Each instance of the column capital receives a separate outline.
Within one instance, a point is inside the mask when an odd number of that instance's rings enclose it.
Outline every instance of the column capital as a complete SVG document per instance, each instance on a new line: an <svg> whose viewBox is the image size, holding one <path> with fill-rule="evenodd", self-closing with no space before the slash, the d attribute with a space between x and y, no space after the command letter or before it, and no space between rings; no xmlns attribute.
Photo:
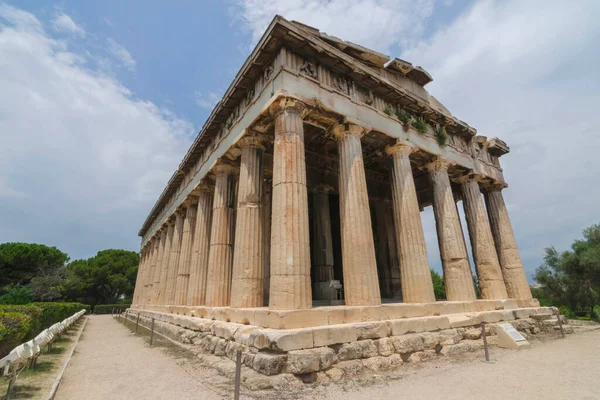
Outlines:
<svg viewBox="0 0 600 400"><path fill-rule="evenodd" d="M217 164L213 167L213 171L215 174L222 173L237 174L239 171L239 167L238 167L232 163L226 160L221 159L217 161Z"/></svg>
<svg viewBox="0 0 600 400"><path fill-rule="evenodd" d="M190 208L188 207L193 206L198 203L198 197L197 197L193 195L189 195L182 203L185 208Z"/></svg>
<svg viewBox="0 0 600 400"><path fill-rule="evenodd" d="M322 193L326 194L333 193L335 189L334 188L334 187L328 184L321 183L315 185L311 187L311 191L312 191L316 193Z"/></svg>
<svg viewBox="0 0 600 400"><path fill-rule="evenodd" d="M357 135L360 137L367 133L371 130L370 128L359 124L349 118L345 118L344 122L336 124L330 129L330 132L335 138L339 140L343 138L348 135Z"/></svg>
<svg viewBox="0 0 600 400"><path fill-rule="evenodd" d="M494 182L491 184L489 184L481 188L481 191L484 193L499 192L508 187L507 183L501 182Z"/></svg>
<svg viewBox="0 0 600 400"><path fill-rule="evenodd" d="M192 192L193 194L194 192L197 194L204 192L208 192L210 193L214 192L214 184L205 181L201 181Z"/></svg>
<svg viewBox="0 0 600 400"><path fill-rule="evenodd" d="M425 165L425 167L428 171L432 172L436 171L447 170L450 166L454 165L454 163L444 159L438 158Z"/></svg>
<svg viewBox="0 0 600 400"><path fill-rule="evenodd" d="M392 156L396 154L399 154L408 156L412 153L418 150L418 147L415 146L410 144L398 142L394 145L388 146L386 146L385 150L388 155Z"/></svg>
<svg viewBox="0 0 600 400"><path fill-rule="evenodd" d="M307 114L308 110L306 104L295 97L288 96L286 97L280 97L273 102L269 107L269 112L270 116L274 119L278 116L284 112L294 112L299 114L303 118Z"/></svg>
<svg viewBox="0 0 600 400"><path fill-rule="evenodd" d="M464 183L471 182L471 181L478 182L484 178L484 177L471 172L459 177L455 179L455 181L462 184Z"/></svg>
<svg viewBox="0 0 600 400"><path fill-rule="evenodd" d="M264 142L267 141L267 136L260 134L250 134L241 138L235 145L240 148L251 147L259 148L265 150Z"/></svg>

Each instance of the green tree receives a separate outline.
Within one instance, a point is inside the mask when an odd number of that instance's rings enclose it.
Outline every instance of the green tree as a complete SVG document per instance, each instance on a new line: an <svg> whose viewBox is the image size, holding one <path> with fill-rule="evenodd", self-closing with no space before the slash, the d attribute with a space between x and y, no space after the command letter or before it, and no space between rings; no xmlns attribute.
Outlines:
<svg viewBox="0 0 600 400"><path fill-rule="evenodd" d="M69 259L68 255L55 247L51 247L40 244L28 243L9 242L0 244L0 286L15 285L26 285L30 283L32 279L42 271L52 271L63 267Z"/></svg>
<svg viewBox="0 0 600 400"><path fill-rule="evenodd" d="M434 292L434 293L436 300L446 300L445 283L441 275L432 269L431 270L431 275L433 284Z"/></svg>
<svg viewBox="0 0 600 400"><path fill-rule="evenodd" d="M570 250L560 253L553 247L545 248L544 264L537 269L535 279L542 287L536 292L542 297L541 302L546 302L558 306L567 306L574 311L584 311L592 315L594 306L600 303L600 223L583 230L583 240L576 240L572 245Z"/></svg>
<svg viewBox="0 0 600 400"><path fill-rule="evenodd" d="M63 294L67 299L93 305L100 304L113 303L124 297L131 297L133 294L139 261L139 254L132 251L110 249L98 252L96 256L85 260L75 260L67 266L66 278L62 285Z"/></svg>
<svg viewBox="0 0 600 400"><path fill-rule="evenodd" d="M4 293L0 298L0 304L5 304L18 305L30 303L32 300L33 302L34 295L33 291L29 288L24 286L18 285L8 285L3 288Z"/></svg>

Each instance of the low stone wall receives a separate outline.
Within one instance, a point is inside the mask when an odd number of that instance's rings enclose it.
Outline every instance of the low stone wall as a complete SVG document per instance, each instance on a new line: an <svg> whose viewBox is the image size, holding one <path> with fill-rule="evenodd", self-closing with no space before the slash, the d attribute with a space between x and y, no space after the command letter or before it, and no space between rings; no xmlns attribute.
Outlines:
<svg viewBox="0 0 600 400"><path fill-rule="evenodd" d="M465 352L479 350L483 345L481 337L481 321L487 322L486 335L490 344L495 345L495 322L508 321L526 336L556 329L557 321L552 308L539 307L509 310L503 310L441 316L408 318L384 321L355 323L296 329L274 329L186 316L146 311L140 311L140 323L149 327L151 318L155 318L155 330L173 340L191 346L196 352L235 360L237 350L242 348L244 372L249 388L259 382L258 387L263 388L281 381L289 383L296 379L306 382L341 379L345 375L352 375L364 369L373 370L386 370L404 363L422 362L440 356L451 356ZM130 310L129 319L136 320L138 310ZM258 378L277 375L283 375L274 381ZM567 325L567 331L572 333L572 328Z"/></svg>
<svg viewBox="0 0 600 400"><path fill-rule="evenodd" d="M502 310L515 310L521 308L539 308L539 302L535 299L529 301L510 299L504 300L448 301L439 301L431 303L393 303L376 306L323 306L310 309L285 311L271 310L267 307L251 308L216 307L194 306L161 306L155 305L133 306L137 309L168 314L197 317L211 320L237 323L275 329L291 329L364 322L396 320L407 318L437 316L466 313Z"/></svg>

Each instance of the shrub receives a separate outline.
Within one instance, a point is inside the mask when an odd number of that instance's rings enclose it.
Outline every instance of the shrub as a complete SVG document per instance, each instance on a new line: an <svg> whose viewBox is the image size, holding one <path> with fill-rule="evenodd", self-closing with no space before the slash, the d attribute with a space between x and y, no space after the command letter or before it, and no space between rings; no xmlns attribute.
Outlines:
<svg viewBox="0 0 600 400"><path fill-rule="evenodd" d="M567 318L569 319L573 319L576 318L576 315L572 312L568 306L563 305L559 307L559 312Z"/></svg>
<svg viewBox="0 0 600 400"><path fill-rule="evenodd" d="M592 320L596 321L600 321L600 305L597 305L593 307L593 310L591 316Z"/></svg>
<svg viewBox="0 0 600 400"><path fill-rule="evenodd" d="M410 121L410 114L408 113L404 110L399 108L396 112L396 116L400 122L401 121L404 124L408 124Z"/></svg>
<svg viewBox="0 0 600 400"><path fill-rule="evenodd" d="M428 129L428 125L426 121L422 118L424 117L418 116L420 117L417 117L412 121L411 126L416 129L419 133L424 134L426 133Z"/></svg>
<svg viewBox="0 0 600 400"><path fill-rule="evenodd" d="M90 307L91 306L80 303L74 302L40 302L31 304L41 309L42 313L40 321L41 328L45 329L55 323L59 322L81 310L81 309L85 309L89 311Z"/></svg>
<svg viewBox="0 0 600 400"><path fill-rule="evenodd" d="M447 144L448 136L444 126L442 125L437 125L434 129L435 138L440 146L443 147Z"/></svg>
<svg viewBox="0 0 600 400"><path fill-rule="evenodd" d="M122 312L131 307L131 304L105 304L101 305L96 305L94 308L94 314L108 314L112 313L113 309L118 310L119 308Z"/></svg>
<svg viewBox="0 0 600 400"><path fill-rule="evenodd" d="M393 114L393 110L391 106L387 105L384 109L384 113L389 116L391 116Z"/></svg>
<svg viewBox="0 0 600 400"><path fill-rule="evenodd" d="M33 338L42 330L41 322L42 310L34 305L29 304L25 305L0 305L0 312L11 313L20 313L30 317L32 319L28 325L28 331L22 333L24 336L25 341L31 340Z"/></svg>
<svg viewBox="0 0 600 400"><path fill-rule="evenodd" d="M0 310L0 357L4 357L15 347L28 340L28 335L30 334L33 321L32 317L22 312L17 312Z"/></svg>

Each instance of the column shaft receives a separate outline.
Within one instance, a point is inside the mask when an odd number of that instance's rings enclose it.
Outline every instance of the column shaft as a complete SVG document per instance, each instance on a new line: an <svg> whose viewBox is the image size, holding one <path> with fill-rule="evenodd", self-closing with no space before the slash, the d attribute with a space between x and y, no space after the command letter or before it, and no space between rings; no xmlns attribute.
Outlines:
<svg viewBox="0 0 600 400"><path fill-rule="evenodd" d="M166 231L167 229L167 235L163 257L163 263L162 261L160 280L159 291L157 295L157 304L161 305L165 305L167 300L166 294L167 288L167 281L170 275L168 271L172 268L171 259L171 245L173 240L174 232L174 221L168 221Z"/></svg>
<svg viewBox="0 0 600 400"><path fill-rule="evenodd" d="M463 197L463 202L474 259L479 280L479 284L483 299L505 299L508 297L496 251L488 219L479 186L476 180L466 178L461 181L461 189Z"/></svg>
<svg viewBox="0 0 600 400"><path fill-rule="evenodd" d="M440 160L427 165L433 187L433 205L440 252L443 268L447 301L472 301L476 300L472 274L469 263L463 234L447 171L448 164Z"/></svg>
<svg viewBox="0 0 600 400"><path fill-rule="evenodd" d="M273 159L271 249L269 307L276 310L307 309L312 307L312 295L310 277L310 255L308 209L303 123L302 115L303 105L294 99L281 99L271 106L271 113L275 121L274 155Z"/></svg>
<svg viewBox="0 0 600 400"><path fill-rule="evenodd" d="M435 302L435 298L430 270L428 262L427 253L419 206L409 156L412 150L409 146L395 145L387 150L393 157L392 176L392 195L394 199L394 217L398 251L400 263L403 300L407 303L418 303Z"/></svg>
<svg viewBox="0 0 600 400"><path fill-rule="evenodd" d="M206 188L202 188L199 196L197 208L196 225L194 231L194 237L192 254L190 272L190 280L187 299L187 304L191 306L205 305L207 282L207 278L210 244L210 237L212 217L212 211L213 197L212 192Z"/></svg>
<svg viewBox="0 0 600 400"><path fill-rule="evenodd" d="M181 211L177 211L176 216L173 236L171 244L168 275L167 277L165 299L165 305L175 305L175 295L177 276L178 274L179 262L181 251L181 245L183 232L184 216Z"/></svg>
<svg viewBox="0 0 600 400"><path fill-rule="evenodd" d="M330 212L329 195L326 191L317 191L313 196L313 206L314 216L313 220L314 234L314 239L312 253L314 259L315 271L315 278L317 282L327 282L333 279L333 267L334 263Z"/></svg>
<svg viewBox="0 0 600 400"><path fill-rule="evenodd" d="M231 307L263 307L263 245L261 213L262 209L263 163L263 149L258 138L254 137L247 137L240 140L239 144L242 148L238 193L233 269L231 289Z"/></svg>
<svg viewBox="0 0 600 400"><path fill-rule="evenodd" d="M378 272L379 284L382 297L387 298L392 298L393 294L391 268L391 262L390 252L388 246L388 225L385 200L383 199L373 199L374 208L373 206L375 225L376 249Z"/></svg>
<svg viewBox="0 0 600 400"><path fill-rule="evenodd" d="M263 215L262 219L263 229L263 277L264 281L263 286L263 305L268 306L269 302L270 274L271 228L271 185L265 181L263 188L264 197L263 200Z"/></svg>
<svg viewBox="0 0 600 400"><path fill-rule="evenodd" d="M506 288L508 297L512 299L527 300L531 300L532 296L530 287L523 266L518 249L516 241L500 187L485 192L485 198L490 225Z"/></svg>
<svg viewBox="0 0 600 400"><path fill-rule="evenodd" d="M219 164L216 168L216 180L213 204L210 245L206 297L206 306L228 306L230 302L231 281L233 253L234 215L233 203L234 199L234 181L231 167Z"/></svg>
<svg viewBox="0 0 600 400"><path fill-rule="evenodd" d="M151 304L152 298L151 298L153 290L153 281L154 283L153 277L156 270L159 248L160 237L156 236L153 241L152 248L151 264L147 276L147 288L145 296L145 304Z"/></svg>
<svg viewBox="0 0 600 400"><path fill-rule="evenodd" d="M339 168L340 215L345 304L349 306L368 306L381 304L372 228L361 143L362 128L356 125L342 126L337 127L336 135L338 140Z"/></svg>
<svg viewBox="0 0 600 400"><path fill-rule="evenodd" d="M396 236L394 224L394 209L393 200L388 199L384 199L385 206L386 222L387 245L387 249L389 253L389 257L391 277L391 286L393 297L402 299L402 292L400 268L398 253L397 251L398 247L396 243Z"/></svg>
<svg viewBox="0 0 600 400"><path fill-rule="evenodd" d="M139 300L141 291L141 287L143 286L142 281L142 272L145 259L145 250L143 247L140 251L140 260L138 264L138 267L136 279L136 286L135 284L133 299L132 304L137 305L139 304Z"/></svg>
<svg viewBox="0 0 600 400"><path fill-rule="evenodd" d="M164 251L167 234L166 229L162 229L160 232L160 237L158 253L156 266L155 270L153 274L153 284L152 291L150 297L150 304L156 304L157 296L159 292L160 281L160 277L163 264Z"/></svg>
<svg viewBox="0 0 600 400"><path fill-rule="evenodd" d="M181 305L186 305L187 300L188 289L190 274L192 250L194 238L195 221L197 210L196 206L193 204L188 204L184 222L181 243L181 247L176 285L175 301L174 304Z"/></svg>

